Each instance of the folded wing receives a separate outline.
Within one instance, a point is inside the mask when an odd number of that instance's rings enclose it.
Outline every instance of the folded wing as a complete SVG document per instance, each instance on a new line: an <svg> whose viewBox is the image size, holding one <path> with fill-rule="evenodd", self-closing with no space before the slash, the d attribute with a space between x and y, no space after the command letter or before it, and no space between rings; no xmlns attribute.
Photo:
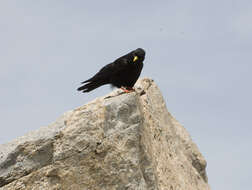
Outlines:
<svg viewBox="0 0 252 190"><path fill-rule="evenodd" d="M111 83L111 77L112 79L114 75L117 75L121 73L126 68L128 63L127 59L122 59L119 61L116 60L116 61L105 66L97 73L94 76L87 80L82 82L83 86L82 86L77 89L78 91L89 92L103 85Z"/></svg>

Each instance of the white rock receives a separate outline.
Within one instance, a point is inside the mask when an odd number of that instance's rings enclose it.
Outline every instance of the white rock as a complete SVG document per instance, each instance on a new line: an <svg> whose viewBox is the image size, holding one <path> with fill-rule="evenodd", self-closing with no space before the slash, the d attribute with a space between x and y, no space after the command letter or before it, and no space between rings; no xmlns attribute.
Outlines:
<svg viewBox="0 0 252 190"><path fill-rule="evenodd" d="M0 146L0 190L11 190L15 189L24 190L45 190L49 189L70 190L166 190L210 190L205 169L206 162L187 132L168 112L160 91L156 85L151 79L146 78L138 81L135 92L124 94L119 90L114 91L106 97L99 98L83 106L65 114L53 124L30 133L11 142Z"/></svg>

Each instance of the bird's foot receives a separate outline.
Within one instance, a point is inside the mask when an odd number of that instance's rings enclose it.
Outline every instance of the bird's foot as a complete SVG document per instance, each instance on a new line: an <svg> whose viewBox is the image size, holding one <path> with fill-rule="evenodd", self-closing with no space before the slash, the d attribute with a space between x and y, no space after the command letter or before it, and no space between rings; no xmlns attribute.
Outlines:
<svg viewBox="0 0 252 190"><path fill-rule="evenodd" d="M134 92L136 90L134 88L130 87L122 87L119 89L121 89L126 93Z"/></svg>

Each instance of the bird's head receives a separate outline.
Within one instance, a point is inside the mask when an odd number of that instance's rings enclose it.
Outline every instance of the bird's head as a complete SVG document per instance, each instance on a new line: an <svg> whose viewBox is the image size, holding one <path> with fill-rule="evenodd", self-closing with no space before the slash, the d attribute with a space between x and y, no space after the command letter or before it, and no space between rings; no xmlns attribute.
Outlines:
<svg viewBox="0 0 252 190"><path fill-rule="evenodd" d="M133 58L133 62L143 62L145 58L145 51L141 48L139 48L137 49L132 52Z"/></svg>

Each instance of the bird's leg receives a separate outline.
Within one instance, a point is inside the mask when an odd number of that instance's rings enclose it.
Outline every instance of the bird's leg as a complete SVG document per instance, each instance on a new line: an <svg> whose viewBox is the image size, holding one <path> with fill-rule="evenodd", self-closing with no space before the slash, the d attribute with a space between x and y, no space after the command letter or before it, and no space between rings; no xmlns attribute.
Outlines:
<svg viewBox="0 0 252 190"><path fill-rule="evenodd" d="M124 87L119 88L123 90L123 92L128 93L130 92Z"/></svg>
<svg viewBox="0 0 252 190"><path fill-rule="evenodd" d="M126 89L132 92L136 90L132 87L126 87Z"/></svg>
<svg viewBox="0 0 252 190"><path fill-rule="evenodd" d="M135 91L135 89L131 87L121 87L121 88L125 93L129 93Z"/></svg>

